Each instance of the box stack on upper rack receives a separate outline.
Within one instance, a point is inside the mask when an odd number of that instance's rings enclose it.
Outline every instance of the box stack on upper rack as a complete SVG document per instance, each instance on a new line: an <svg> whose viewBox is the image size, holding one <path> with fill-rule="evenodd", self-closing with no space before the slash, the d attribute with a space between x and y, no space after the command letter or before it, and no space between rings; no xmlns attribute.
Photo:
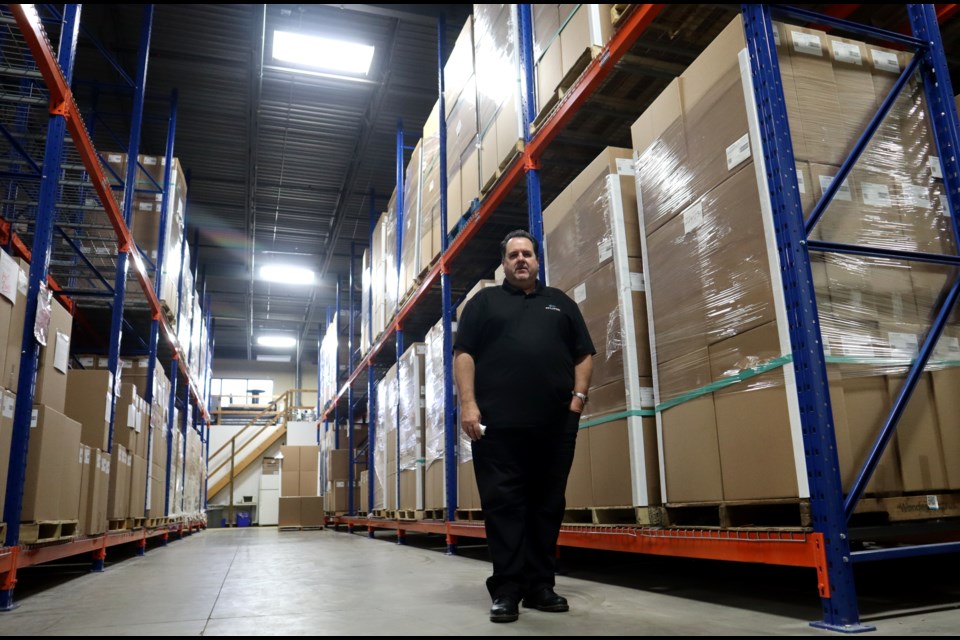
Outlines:
<svg viewBox="0 0 960 640"><path fill-rule="evenodd" d="M664 501L681 504L808 498L809 491L786 310L766 179L758 159L762 154L742 20L738 16L632 126L655 385ZM840 471L847 490L876 436L931 317L932 310L951 269L922 267L905 261L812 252L811 263L826 357ZM939 169L924 109L923 87L913 78L811 235L827 241L956 255ZM806 28L775 24L779 62L795 157L800 200L807 216L909 59L905 54ZM957 324L955 315L897 430L866 492L876 494L947 490L958 486L945 470L958 468L957 420L943 418L943 407L960 390L951 376L960 357L956 349Z"/></svg>

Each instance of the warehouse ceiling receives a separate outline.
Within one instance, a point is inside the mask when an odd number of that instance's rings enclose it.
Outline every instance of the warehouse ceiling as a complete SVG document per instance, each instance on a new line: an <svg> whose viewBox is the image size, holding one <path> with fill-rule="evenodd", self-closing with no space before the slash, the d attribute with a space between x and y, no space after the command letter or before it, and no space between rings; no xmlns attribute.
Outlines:
<svg viewBox="0 0 960 640"><path fill-rule="evenodd" d="M214 329L215 358L252 359L277 353L255 345L261 333L282 333L298 338L300 362L316 363L317 342L340 293L346 307L351 266L359 277L361 255L368 243L371 219L385 208L396 183L397 130L401 125L412 148L437 97L439 25L443 23L447 57L472 5L327 5L155 4L150 41L140 153L163 155L175 112L174 153L188 174L187 238L197 265L197 289L207 296ZM606 90L575 118L544 159L544 165L558 168L549 178L544 171L543 205L605 145L629 146L629 125L673 77L678 76L735 14L739 5L674 5L663 11L622 62ZM73 88L82 111L91 114L87 124L101 153L124 148L129 140L132 94L107 60L114 58L133 79L143 26L143 5L83 5ZM376 49L371 71L363 78L294 69L271 58L272 34L278 29L322 35L372 44ZM804 5L885 28L905 27L905 5ZM255 271L271 262L315 269L320 281L311 287L264 282ZM960 26L952 13L942 32L954 72L960 44ZM63 5L42 5L42 16L54 16ZM46 31L56 45L57 27L51 24Z"/></svg>

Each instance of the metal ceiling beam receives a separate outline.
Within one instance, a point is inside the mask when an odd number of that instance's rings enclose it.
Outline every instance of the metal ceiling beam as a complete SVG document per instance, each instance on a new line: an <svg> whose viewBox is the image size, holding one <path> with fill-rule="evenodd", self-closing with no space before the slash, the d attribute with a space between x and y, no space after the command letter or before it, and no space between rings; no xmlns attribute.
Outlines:
<svg viewBox="0 0 960 640"><path fill-rule="evenodd" d="M247 358L252 360L253 330L253 290L255 274L256 200L257 185L258 119L263 76L263 64L266 18L266 4L262 5L251 5L256 31L250 77L251 98L247 115L247 127L249 143L247 186L246 196L247 204L245 212L245 227L248 231L246 239L249 259L247 267L249 277L248 288L249 320L247 342Z"/></svg>

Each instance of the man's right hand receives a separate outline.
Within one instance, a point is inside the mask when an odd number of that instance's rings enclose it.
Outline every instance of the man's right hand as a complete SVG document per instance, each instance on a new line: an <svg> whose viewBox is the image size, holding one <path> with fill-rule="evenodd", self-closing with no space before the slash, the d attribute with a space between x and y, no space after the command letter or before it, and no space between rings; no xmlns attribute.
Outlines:
<svg viewBox="0 0 960 640"><path fill-rule="evenodd" d="M460 412L462 429L467 436L473 441L479 440L483 435L480 428L481 417L478 405L474 402L462 402L460 406Z"/></svg>

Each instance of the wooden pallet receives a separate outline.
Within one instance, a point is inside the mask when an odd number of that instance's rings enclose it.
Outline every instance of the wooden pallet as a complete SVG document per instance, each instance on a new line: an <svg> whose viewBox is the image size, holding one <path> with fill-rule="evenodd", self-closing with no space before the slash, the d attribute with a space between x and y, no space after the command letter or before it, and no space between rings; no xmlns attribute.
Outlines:
<svg viewBox="0 0 960 640"><path fill-rule="evenodd" d="M455 513L456 520L461 521L471 521L482 522L484 518L482 510L478 509L473 509L469 510L456 510Z"/></svg>
<svg viewBox="0 0 960 640"><path fill-rule="evenodd" d="M563 76L547 102L530 125L531 134L536 132L548 118L567 94L576 84L580 77L589 65L604 49L599 46L593 45L584 49L573 65L568 69L567 73Z"/></svg>
<svg viewBox="0 0 960 640"><path fill-rule="evenodd" d="M23 544L37 544L67 540L77 537L79 533L78 520L59 520L57 521L44 521L21 523L19 531L19 541Z"/></svg>
<svg viewBox="0 0 960 640"><path fill-rule="evenodd" d="M860 500L855 510L851 524L872 522L873 524L927 520L956 517L960 516L960 493L934 493L921 495L881 497L867 497Z"/></svg>
<svg viewBox="0 0 960 640"><path fill-rule="evenodd" d="M610 13L612 25L616 26L626 17L630 14L637 5L635 4L615 4L611 6Z"/></svg>
<svg viewBox="0 0 960 640"><path fill-rule="evenodd" d="M134 520L131 518L123 518L121 519L108 519L108 531L120 531L132 529Z"/></svg>
<svg viewBox="0 0 960 640"><path fill-rule="evenodd" d="M131 518L132 524L129 528L136 529L140 529L146 527L146 518Z"/></svg>
<svg viewBox="0 0 960 640"><path fill-rule="evenodd" d="M662 507L593 507L570 509L565 510L563 524L618 525L658 526L663 523Z"/></svg>
<svg viewBox="0 0 960 640"><path fill-rule="evenodd" d="M691 527L717 527L722 529L767 527L784 528L811 528L812 522L809 499L779 499L778 500L738 501L707 503L695 503L667 504L662 511L662 524L666 526Z"/></svg>
<svg viewBox="0 0 960 640"><path fill-rule="evenodd" d="M444 520L446 517L446 509L427 509L423 511L423 520Z"/></svg>
<svg viewBox="0 0 960 640"><path fill-rule="evenodd" d="M481 187L480 191L482 196L486 196L496 185L519 155L524 151L524 143L522 139L518 139L510 151L501 161L498 167Z"/></svg>

